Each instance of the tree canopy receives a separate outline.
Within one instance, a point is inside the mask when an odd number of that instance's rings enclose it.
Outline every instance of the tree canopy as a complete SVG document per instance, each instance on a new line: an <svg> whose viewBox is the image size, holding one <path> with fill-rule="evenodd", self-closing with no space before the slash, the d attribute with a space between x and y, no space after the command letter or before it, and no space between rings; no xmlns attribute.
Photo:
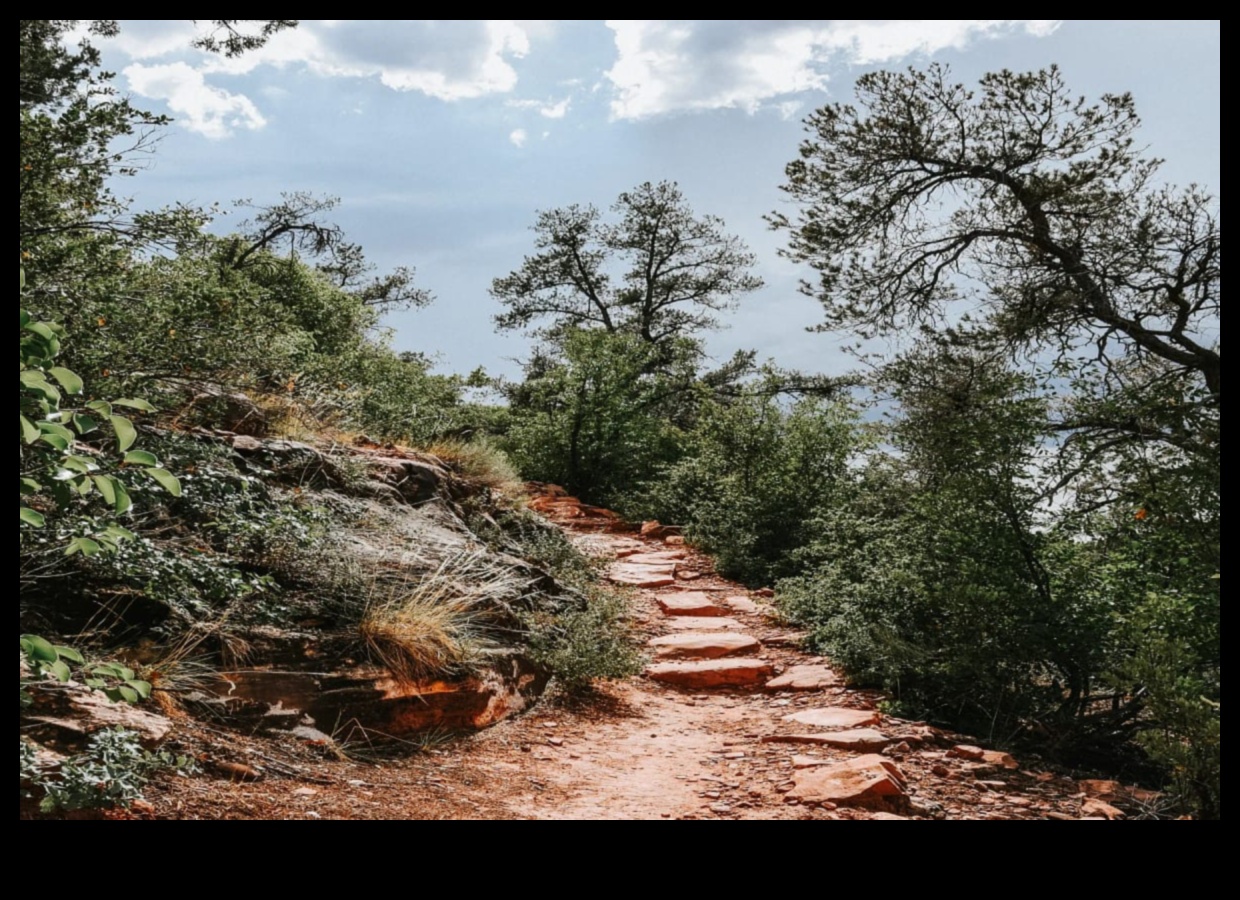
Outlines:
<svg viewBox="0 0 1240 900"><path fill-rule="evenodd" d="M716 217L695 215L677 184L671 182L647 183L621 195L612 207L613 221L605 221L597 207L575 205L539 212L535 226L537 254L527 257L519 269L493 282L492 293L507 309L496 320L502 329L519 329L545 323L542 334L550 335L568 326L599 328L615 333L632 333L647 342L659 344L717 326L715 314L732 306L740 297L761 287L763 282L751 272L756 260L740 239L725 232L723 221Z"/></svg>
<svg viewBox="0 0 1240 900"><path fill-rule="evenodd" d="M1219 407L1221 370L1219 341L1221 233L1217 201L1196 187L1180 190L1157 184L1159 160L1143 157L1134 137L1140 123L1131 95L1106 95L1096 102L1072 96L1057 68L1022 74L1005 71L985 75L976 90L952 81L949 69L936 65L922 71L870 73L857 81L858 106L833 104L810 115L799 158L787 166L785 191L801 206L797 213L773 215L771 222L791 235L786 256L812 265L818 277L803 288L826 308L825 328L850 327L869 335L943 321L957 299L971 303L954 334L995 339L1014 349L1052 350L1062 361L1082 361L1113 397L1119 391L1137 399L1104 424L1140 437L1152 434L1170 438L1183 422L1143 422L1150 405L1139 395L1155 383L1176 382L1183 407Z"/></svg>

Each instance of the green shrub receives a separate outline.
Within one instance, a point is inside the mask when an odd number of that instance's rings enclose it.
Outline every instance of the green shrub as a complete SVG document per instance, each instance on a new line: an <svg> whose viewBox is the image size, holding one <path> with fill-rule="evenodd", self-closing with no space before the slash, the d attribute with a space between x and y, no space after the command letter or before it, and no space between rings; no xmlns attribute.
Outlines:
<svg viewBox="0 0 1240 900"><path fill-rule="evenodd" d="M32 746L21 740L21 765L22 798L28 796L32 789L44 793L39 808L46 813L126 807L143 798L143 791L152 778L163 771L187 775L197 772L196 764L188 758L164 752L151 752L143 749L136 733L120 729L109 729L95 733L89 740L86 751L63 762L54 773L49 774L38 768Z"/></svg>

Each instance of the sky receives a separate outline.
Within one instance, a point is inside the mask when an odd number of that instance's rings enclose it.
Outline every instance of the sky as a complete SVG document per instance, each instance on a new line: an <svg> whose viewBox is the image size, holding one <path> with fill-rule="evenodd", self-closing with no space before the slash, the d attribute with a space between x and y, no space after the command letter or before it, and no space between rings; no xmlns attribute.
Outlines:
<svg viewBox="0 0 1240 900"><path fill-rule="evenodd" d="M233 60L192 50L192 20L122 20L120 37L97 42L118 85L143 107L175 118L145 171L118 187L142 209L176 203L276 202L285 190L340 197L335 219L381 269L415 266L418 284L437 296L432 308L392 315L395 347L433 356L441 371L516 375L530 344L522 335L496 334L491 319L499 310L487 288L532 253L535 211L576 203L608 207L620 193L646 181L676 180L696 213L717 215L754 250L765 288L747 297L708 340L709 353L722 360L738 349L751 349L785 367L837 375L852 365L842 348L850 337L807 332L820 318L820 306L797 291L803 269L777 255L784 237L767 229L762 217L785 204L778 185L804 134L802 118L820 105L851 100L854 79L871 70L946 62L963 82L997 69L1030 70L1058 64L1073 91L1092 98L1107 92L1132 91L1144 123L1140 137L1152 155L1164 158L1163 178L1220 192L1220 23L1216 21L900 20L306 20L257 51Z"/></svg>

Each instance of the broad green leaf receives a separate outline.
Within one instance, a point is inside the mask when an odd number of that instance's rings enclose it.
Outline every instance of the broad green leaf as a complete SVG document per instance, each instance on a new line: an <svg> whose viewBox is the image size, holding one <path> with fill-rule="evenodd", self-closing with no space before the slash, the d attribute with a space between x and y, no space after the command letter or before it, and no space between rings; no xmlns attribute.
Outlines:
<svg viewBox="0 0 1240 900"><path fill-rule="evenodd" d="M71 672L68 665L60 660L58 660L45 667L45 671L52 675L60 682L66 682L70 680L71 676Z"/></svg>
<svg viewBox="0 0 1240 900"><path fill-rule="evenodd" d="M37 493L42 487L39 482L33 479L25 477L20 477L20 493L24 495L29 495Z"/></svg>
<svg viewBox="0 0 1240 900"><path fill-rule="evenodd" d="M106 502L111 506L115 507L117 497L113 479L109 476L92 476L96 487Z"/></svg>
<svg viewBox="0 0 1240 900"><path fill-rule="evenodd" d="M156 408L146 400L129 398L127 399L119 399L114 401L115 406L133 409L150 413L156 412Z"/></svg>
<svg viewBox="0 0 1240 900"><path fill-rule="evenodd" d="M80 435L85 435L90 433L98 428L98 421L93 417L81 414L73 414L72 421L74 426Z"/></svg>
<svg viewBox="0 0 1240 900"><path fill-rule="evenodd" d="M20 522L24 523L33 527L42 527L47 523L45 518L41 513L24 506L20 506Z"/></svg>
<svg viewBox="0 0 1240 900"><path fill-rule="evenodd" d="M61 437L67 442L71 442L75 440L74 434L62 425L46 421L38 423L38 427L41 432L46 435L55 435Z"/></svg>
<svg viewBox="0 0 1240 900"><path fill-rule="evenodd" d="M88 558L93 557L102 552L101 546L92 539L81 537L72 539L64 552L66 556L72 556L79 553Z"/></svg>
<svg viewBox="0 0 1240 900"><path fill-rule="evenodd" d="M85 405L93 411L104 417L111 417L113 410L112 405L105 401L91 401Z"/></svg>
<svg viewBox="0 0 1240 900"><path fill-rule="evenodd" d="M62 465L67 468L80 474L88 475L99 467L92 460L78 456L68 456L62 460Z"/></svg>
<svg viewBox="0 0 1240 900"><path fill-rule="evenodd" d="M165 469L161 468L153 468L146 470L147 474L174 497L180 497L182 494L182 488L178 479Z"/></svg>
<svg viewBox="0 0 1240 900"><path fill-rule="evenodd" d="M80 665L84 663L84 659L80 652L73 648L61 645L57 645L55 648L60 658Z"/></svg>
<svg viewBox="0 0 1240 900"><path fill-rule="evenodd" d="M47 323L41 322L32 322L25 324L24 329L36 335L49 344L57 340L55 333Z"/></svg>
<svg viewBox="0 0 1240 900"><path fill-rule="evenodd" d="M125 540L137 540L137 535L131 531L113 523L107 526L105 533L109 534L118 541Z"/></svg>
<svg viewBox="0 0 1240 900"><path fill-rule="evenodd" d="M43 442L62 452L67 452L69 448L69 442L59 435L51 434L43 434L39 439Z"/></svg>
<svg viewBox="0 0 1240 900"><path fill-rule="evenodd" d="M134 679L126 680L126 685L133 690L143 700L149 699L153 689L152 685L146 681Z"/></svg>
<svg viewBox="0 0 1240 900"><path fill-rule="evenodd" d="M138 465L146 467L158 467L159 463L157 457L153 454L146 451L130 451L124 458L124 463L128 465Z"/></svg>
<svg viewBox="0 0 1240 900"><path fill-rule="evenodd" d="M84 384L81 378L67 368L61 367L54 367L48 370L52 377L56 379L68 394L73 395L81 394L84 390Z"/></svg>
<svg viewBox="0 0 1240 900"><path fill-rule="evenodd" d="M52 663L58 660L59 656L54 646L42 637L27 634L20 636L21 643L27 648L27 655L34 661Z"/></svg>
<svg viewBox="0 0 1240 900"><path fill-rule="evenodd" d="M27 445L32 444L38 439L41 432L32 422L23 415L19 414L21 438Z"/></svg>
<svg viewBox="0 0 1240 900"><path fill-rule="evenodd" d="M20 315L19 318L20 321L19 328L24 330L31 321L30 315L24 310L19 310Z"/></svg>
<svg viewBox="0 0 1240 900"><path fill-rule="evenodd" d="M123 452L129 450L137 440L137 432L131 421L123 416L111 415L110 421L117 438L119 449Z"/></svg>
<svg viewBox="0 0 1240 900"><path fill-rule="evenodd" d="M116 494L116 498L114 506L116 514L121 515L127 514L133 507L133 503L125 487L119 480L113 479L113 484Z"/></svg>
<svg viewBox="0 0 1240 900"><path fill-rule="evenodd" d="M120 686L116 691L124 701L131 704L136 704L140 702L141 698L136 690L127 686Z"/></svg>

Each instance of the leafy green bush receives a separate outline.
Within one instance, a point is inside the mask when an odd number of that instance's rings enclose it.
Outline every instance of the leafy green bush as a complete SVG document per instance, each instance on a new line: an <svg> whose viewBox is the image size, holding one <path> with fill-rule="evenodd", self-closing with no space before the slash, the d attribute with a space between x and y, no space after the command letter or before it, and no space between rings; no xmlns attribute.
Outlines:
<svg viewBox="0 0 1240 900"><path fill-rule="evenodd" d="M732 402L711 401L703 405L696 427L686 439L684 457L647 481L636 504L649 517L684 526L694 543L714 555L721 573L754 584L768 584L773 578L792 572L792 554L814 538L813 520L820 512L836 504L850 490L849 462L864 446L853 412L842 403L807 397L789 407L779 402L773 382L766 380L754 384Z"/></svg>
<svg viewBox="0 0 1240 900"><path fill-rule="evenodd" d="M143 749L136 733L120 729L108 729L96 733L89 739L86 751L63 762L54 773L43 772L36 763L33 746L21 740L20 782L22 798L30 796L33 791L42 791L41 811L47 813L120 807L125 808L143 797L143 791L152 778L163 771L187 775L197 772L197 766L191 759L166 752L151 752Z"/></svg>

